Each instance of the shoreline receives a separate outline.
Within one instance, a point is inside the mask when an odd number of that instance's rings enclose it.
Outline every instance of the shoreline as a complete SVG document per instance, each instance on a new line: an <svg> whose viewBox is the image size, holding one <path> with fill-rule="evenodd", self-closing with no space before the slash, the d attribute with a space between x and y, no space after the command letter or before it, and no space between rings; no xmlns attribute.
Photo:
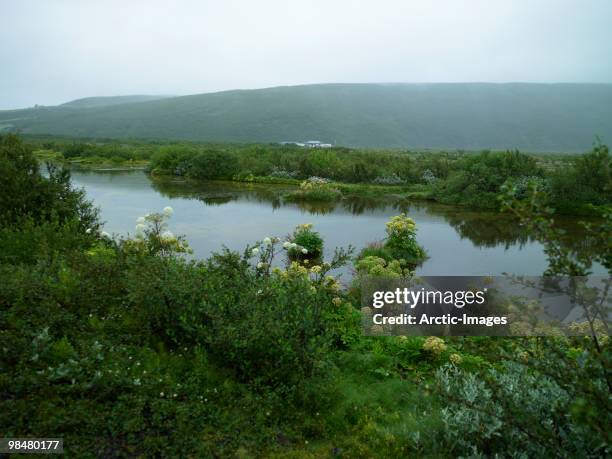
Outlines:
<svg viewBox="0 0 612 459"><path fill-rule="evenodd" d="M298 193L285 193L282 198L294 202L304 201L321 203L332 202L337 199L363 198L378 199L390 199L394 201L408 200L414 202L424 202L459 207L469 211L488 212L498 214L502 213L499 209L487 206L476 206L459 202L446 202L436 199L431 185L418 184L384 185L369 183L351 183L330 181L328 185L339 192L337 196L330 196L323 199L318 199L311 196L298 197ZM295 191L299 193L299 186L305 180L268 176L258 176L242 173L234 174L233 178L203 180L150 169L152 161L148 160L124 161L120 163L106 162L89 162L85 159L69 160L61 158L56 154L42 154L35 152L36 157L40 162L48 161L65 165L69 168L86 172L121 172L142 171L151 177L174 179L179 179L188 183L196 184L208 181L241 184L276 185L282 185L295 187ZM556 211L555 215L565 217L599 218L607 210L606 206L583 205L583 207L571 212L563 211Z"/></svg>

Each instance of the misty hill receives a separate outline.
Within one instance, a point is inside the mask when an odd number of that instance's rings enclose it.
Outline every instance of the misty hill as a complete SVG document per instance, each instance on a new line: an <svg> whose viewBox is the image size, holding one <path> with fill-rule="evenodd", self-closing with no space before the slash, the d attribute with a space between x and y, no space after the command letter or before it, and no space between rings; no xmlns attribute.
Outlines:
<svg viewBox="0 0 612 459"><path fill-rule="evenodd" d="M272 142L315 139L347 146L428 148L495 149L517 148L528 151L583 151L589 149L597 135L605 142L612 142L612 84L469 84L327 84L230 91L143 101L115 98L116 103L94 106L73 103L55 107L6 111L0 111L0 130L20 130L27 133L114 138L166 138L208 141Z"/></svg>
<svg viewBox="0 0 612 459"><path fill-rule="evenodd" d="M64 107L85 108L104 107L128 103L133 103L149 101L162 99L172 96L150 95L129 95L125 96L92 97L78 99L65 103L60 106Z"/></svg>

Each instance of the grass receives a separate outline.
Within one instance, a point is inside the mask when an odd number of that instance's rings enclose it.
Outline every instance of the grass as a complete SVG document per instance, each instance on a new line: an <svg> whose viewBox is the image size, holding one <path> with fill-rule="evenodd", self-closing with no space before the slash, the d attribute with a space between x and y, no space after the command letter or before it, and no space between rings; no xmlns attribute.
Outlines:
<svg viewBox="0 0 612 459"><path fill-rule="evenodd" d="M336 371L334 378L338 393L338 404L325 420L331 433L327 439L310 445L305 445L303 450L296 449L286 457L317 457L328 456L334 452L342 457L397 457L401 455L422 453L427 445L427 452L432 454L435 442L434 438L424 438L422 432L432 433L443 427L440 415L441 404L430 391L431 381L413 375L409 378L402 378L393 373L393 360L388 356L371 352L355 351L338 352L335 357Z"/></svg>
<svg viewBox="0 0 612 459"><path fill-rule="evenodd" d="M336 193L329 193L319 196L312 193L302 196L295 193L286 193L285 198L290 201L313 200L331 201L340 198L355 196L360 197L385 198L393 197L420 200L431 200L431 193L425 185L393 185L359 184L332 182L329 186L340 191L340 195ZM150 160L113 160L96 156L66 160L61 153L51 150L38 150L33 153L40 161L55 161L75 168L92 170L127 169L136 169L147 170L151 164ZM303 180L270 176L246 176L238 175L232 178L232 182L299 186ZM173 175L160 172L156 170L150 173L158 176ZM213 180L221 182L228 180Z"/></svg>
<svg viewBox="0 0 612 459"><path fill-rule="evenodd" d="M150 160L130 160L119 158L107 158L96 156L81 158L81 157L68 160L59 152L51 150L38 150L33 153L39 161L49 161L63 164L75 168L91 170L107 170L111 169L122 170L128 169L143 170L147 169L150 164Z"/></svg>
<svg viewBox="0 0 612 459"><path fill-rule="evenodd" d="M41 142L35 154L39 160L60 162L75 168L91 170L147 170L153 175L168 175L210 180L230 180L236 182L295 186L306 184L302 179L318 175L332 180L323 186L305 187L285 193L286 201L317 204L332 203L342 199L361 198L421 201L430 201L492 211L499 210L500 186L509 181L521 189L530 180L535 179L551 188L551 205L559 214L589 216L601 216L609 206L609 199L604 190L609 189L608 156L607 147L599 146L589 153L577 158L559 155L528 155L517 152L495 153L483 153L476 155L421 155L381 152L368 156L368 151L318 151L310 152L301 149L269 146L245 145L235 148L228 145L217 151L201 150L179 145L163 149L155 144L69 144L62 147L49 142ZM398 177L398 184L380 184L374 179L365 177L366 165L380 166L376 179ZM434 177L430 180L423 177L426 172ZM403 171L401 181L397 171ZM276 176L281 171L286 176ZM438 167L441 171L432 173Z"/></svg>

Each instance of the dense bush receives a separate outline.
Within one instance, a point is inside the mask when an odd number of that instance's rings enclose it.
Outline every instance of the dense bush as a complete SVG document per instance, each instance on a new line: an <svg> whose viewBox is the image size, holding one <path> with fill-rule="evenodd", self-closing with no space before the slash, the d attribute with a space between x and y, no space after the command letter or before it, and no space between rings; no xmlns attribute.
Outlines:
<svg viewBox="0 0 612 459"><path fill-rule="evenodd" d="M323 240L307 225L301 226L286 242L271 236L240 253L225 251L204 260L189 260L187 242L170 231L172 208L137 218L134 238L114 238L101 231L95 210L80 191L72 189L67 172L52 168L47 178L42 175L28 148L13 136L0 139L0 168L3 191L0 214L0 431L7 437L63 437L67 457L227 457L294 456L298 457L529 456L605 457L610 455L609 340L592 338L503 340L493 338L363 337L358 289L346 292L332 273L349 259L351 251L337 250L331 260L277 260L292 251L322 252ZM404 260L425 255L416 242L416 227L404 214L391 220L386 241L364 249L356 264L357 274L392 276L413 276L414 266ZM608 252L572 261L540 212L546 203L529 201L536 194L531 181L522 193L508 185L506 206L531 225L529 230L544 242L553 273L583 273L597 261L612 269ZM602 240L611 233L609 218L587 235ZM334 158L323 154L317 161L326 164ZM373 312L364 306L363 316Z"/></svg>
<svg viewBox="0 0 612 459"><path fill-rule="evenodd" d="M358 324L352 308L344 306L336 281L325 274L340 258L314 273L296 264L285 269L263 269L249 250L243 255L226 251L206 261L188 261L180 255L189 251L185 241L168 230L172 208L138 218L134 239L113 239L100 231L95 213L80 212L82 208L92 209L80 192L69 193L70 187L57 185L53 173L47 178L40 175L35 163L17 168L29 153L15 137L4 142L3 167L14 174L5 191L16 199L20 185L31 189L30 199L23 199L17 208L11 200L2 209L2 218L21 212L19 220L3 218L0 227L0 363L1 431L10 436L64 436L67 454L74 457L105 456L195 456L232 455L241 447L255 452L277 447L278 428L298 438L320 432L320 422L314 414L327 413L333 404L329 354L334 344L348 342ZM36 213L39 201L49 203L44 213ZM61 185L69 184L69 175L62 175Z"/></svg>
<svg viewBox="0 0 612 459"><path fill-rule="evenodd" d="M587 203L594 205L609 205L612 194L612 180L611 161L608 146L598 144L594 147L592 151L576 158L569 167L558 169L551 175L550 184L551 204L560 210L570 213L581 213L580 205Z"/></svg>
<svg viewBox="0 0 612 459"><path fill-rule="evenodd" d="M467 156L458 160L445 180L435 180L434 195L440 202L455 204L467 204L475 207L498 208L498 197L502 185L509 179L527 176L541 176L543 172L533 157L516 152L496 153L484 152L479 155ZM441 176L434 173L435 178Z"/></svg>
<svg viewBox="0 0 612 459"><path fill-rule="evenodd" d="M313 224L302 224L297 226L289 240L290 246L288 246L288 256L293 260L318 258L322 256L323 252L324 242L320 234L312 229ZM295 243L296 247L293 246Z"/></svg>
<svg viewBox="0 0 612 459"><path fill-rule="evenodd" d="M195 148L184 146L166 146L158 149L151 158L153 170L159 170L169 172L181 176L186 174L190 167L191 162L198 152Z"/></svg>
<svg viewBox="0 0 612 459"><path fill-rule="evenodd" d="M334 201L341 198L341 192L334 186L330 185L329 180L318 177L310 177L309 179L302 182L298 190L287 195L286 199L290 201L301 201L305 200L310 201Z"/></svg>
<svg viewBox="0 0 612 459"><path fill-rule="evenodd" d="M73 188L70 182L70 176L67 170L58 167L52 164L47 164L48 177L44 178L41 174L39 165L32 152L30 147L22 143L20 139L14 135L0 136L0 186L3 190L0 194L0 223L11 223L24 218L32 218L34 223L56 221L60 224L70 221L76 221L81 232L85 232L89 228L95 229L97 222L97 213L91 204L84 200L84 192Z"/></svg>
<svg viewBox="0 0 612 459"><path fill-rule="evenodd" d="M337 184L306 191L297 192L289 198L333 201L339 198L338 183L379 185L382 193L404 193L411 198L432 199L443 203L465 205L477 208L498 209L501 186L508 182L523 183L527 180L537 179L551 189L551 201L558 212L576 214L598 214L604 206L609 206L612 193L609 152L606 146L597 144L591 153L580 155L529 155L517 151L497 152L418 152L394 150L365 150L337 147L326 149L312 149L290 145L268 144L204 144L170 141L132 141L121 143L111 141L81 142L55 140L51 142L33 139L39 157L60 160L64 159L85 168L101 164L105 166L143 166L142 160L150 160L150 168L154 173L187 176L199 179L230 179L238 181L272 183L297 183L313 176L326 177Z"/></svg>
<svg viewBox="0 0 612 459"><path fill-rule="evenodd" d="M557 427L562 415L555 407L567 405L567 396L562 389L546 379L542 380L524 371L524 367L507 364L501 371L489 370L489 377L494 380L496 389L502 391L499 397L510 397L523 406L525 410L534 410L521 414L526 418L532 418L536 415L536 426L508 426L503 420L515 413L506 413L498 398L493 398L491 391L483 379L475 374L465 374L460 370L450 366L438 372L438 379L443 393L449 402L449 406L443 412L445 427L444 434L450 443L455 443L457 453L475 456L499 452L509 452L523 454L527 456L545 456L551 445L534 443L529 439L530 432L534 427L552 432ZM572 445L573 455L582 450L582 445ZM565 451L570 452L565 444Z"/></svg>
<svg viewBox="0 0 612 459"><path fill-rule="evenodd" d="M419 246L416 240L416 225L414 221L404 214L392 217L386 226L387 237L385 241L384 246L389 252L394 259L402 259L415 266L425 258L425 252L423 248Z"/></svg>
<svg viewBox="0 0 612 459"><path fill-rule="evenodd" d="M609 425L612 420L605 370L597 361L600 357L585 350L580 357L575 346L579 341L550 338L544 340L533 338L518 340L505 346L515 352L514 358L506 354L506 358L497 366L474 374L450 365L439 370L436 375L438 387L447 404L442 413L445 428L442 434L447 442L454 445L454 453L461 455L488 456L503 454L519 457L547 456L553 450L558 457L604 457L610 454L609 433L604 426Z"/></svg>
<svg viewBox="0 0 612 459"><path fill-rule="evenodd" d="M191 161L186 175L198 179L231 179L232 175L239 171L238 161L233 153L211 150L199 152Z"/></svg>

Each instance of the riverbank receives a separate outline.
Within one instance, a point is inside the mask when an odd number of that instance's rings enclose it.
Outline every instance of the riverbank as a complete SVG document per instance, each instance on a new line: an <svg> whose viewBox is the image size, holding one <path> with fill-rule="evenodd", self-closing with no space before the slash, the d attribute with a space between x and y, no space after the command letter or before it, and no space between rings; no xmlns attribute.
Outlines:
<svg viewBox="0 0 612 459"><path fill-rule="evenodd" d="M40 161L49 161L64 165L70 168L94 172L99 171L120 171L141 170L146 171L153 177L178 177L168 172L151 171L151 160L120 160L113 161L106 158L95 157L91 158L78 158L67 160L60 153L45 151L35 151L36 158ZM406 199L428 201L435 201L431 187L424 185L388 185L333 182L329 181L329 186L339 190L344 198L358 197L373 198L385 198ZM293 186L297 189L304 180L270 176L255 176L251 174L237 174L231 178L221 179L210 179L220 182L250 183ZM183 181L194 183L203 182L201 180L180 176ZM288 198L291 193L285 194Z"/></svg>
<svg viewBox="0 0 612 459"><path fill-rule="evenodd" d="M441 232L443 220L426 209L414 209L408 217L387 206L376 220L368 210L360 221L344 209L331 217L304 213L295 203L284 205L265 192L273 185L233 186L261 190L234 200L217 182L200 182L189 195L176 196L185 185L174 179L154 181L142 173L108 173L40 174L36 162L16 137L0 138L0 177L6 180L0 207L0 323L0 391L5 402L0 413L1 430L27 438L48 431L64 438L73 456L212 457L454 457L472 455L543 457L555 447L571 456L604 457L610 450L607 432L600 427L609 416L605 367L611 348L606 336L595 342L582 336L545 338L381 336L389 331L373 325L365 337L363 326L372 310L363 300L368 277L374 275L390 281L400 274L411 276L402 260L428 252L424 265L439 262L429 274L472 275L467 262L479 271L537 274L545 269L586 269L602 258L603 250L584 253L571 265L559 241L531 232L515 241L521 250L531 238L539 237L558 250L533 251L543 262L539 269L533 259L522 257L513 270L512 251L498 241L509 228L497 218L475 226L454 220L458 233L451 240ZM356 274L347 290L333 270L351 261L352 250L325 252L324 248L356 246L387 236L352 266ZM298 247L324 253L320 261L292 263L290 251ZM197 257L198 241L216 244L218 253ZM476 251L465 251L468 238L483 241ZM577 242L603 239L599 228ZM492 241L483 237L496 222L501 225ZM112 230L105 225L113 220L128 231ZM499 269L486 268L483 262L498 261ZM485 250L492 244L500 245L498 253ZM192 247L196 259L185 257ZM466 211L448 218L465 218ZM545 216L531 214L534 222ZM214 197L230 196L220 203Z"/></svg>
<svg viewBox="0 0 612 459"><path fill-rule="evenodd" d="M37 160L42 162L49 161L55 163L64 165L71 168L94 171L123 170L146 170L150 167L151 161L146 159L136 160L132 159L92 157L67 159L59 152L51 150L38 150L33 153Z"/></svg>
<svg viewBox="0 0 612 459"><path fill-rule="evenodd" d="M145 212L149 207L161 208L168 205L180 210L173 218L180 233L186 235L193 249L195 258L204 258L227 247L238 251L253 240L272 234L281 235L300 223L313 223L327 242L328 251L338 247L367 247L384 237L385 221L392 215L407 212L422 230L419 234L419 243L427 248L430 258L416 270L421 276L442 273L449 275L465 275L500 274L504 272L521 272L536 275L546 268L541 248L531 240L520 225L508 215L427 201L401 199L393 195L371 198L356 195L332 201L285 200L284 196L296 190L295 185L252 183L219 180L203 181L173 176L153 176L140 172L108 171L98 172L74 170L72 174L73 183L100 206L104 229L111 234L134 234L133 216ZM584 250L582 233L576 218L559 216L555 220L566 236L565 243L569 250ZM342 276L343 281L349 281L352 275L349 269Z"/></svg>
<svg viewBox="0 0 612 459"><path fill-rule="evenodd" d="M416 151L362 150L339 147L328 149L306 149L288 145L254 145L173 143L109 143L40 143L36 154L39 159L63 162L71 167L86 170L121 170L144 169L156 176L166 175L194 180L228 180L238 182L296 186L296 191L287 195L289 200L330 201L358 196L374 198L394 196L400 199L431 201L474 209L499 211L502 189L509 188L519 198L526 196L532 188L546 193L549 206L559 214L581 216L600 216L612 207L612 183L608 148L604 145L596 145L591 152L580 155L538 155L521 153L517 151L497 152L420 152Z"/></svg>

